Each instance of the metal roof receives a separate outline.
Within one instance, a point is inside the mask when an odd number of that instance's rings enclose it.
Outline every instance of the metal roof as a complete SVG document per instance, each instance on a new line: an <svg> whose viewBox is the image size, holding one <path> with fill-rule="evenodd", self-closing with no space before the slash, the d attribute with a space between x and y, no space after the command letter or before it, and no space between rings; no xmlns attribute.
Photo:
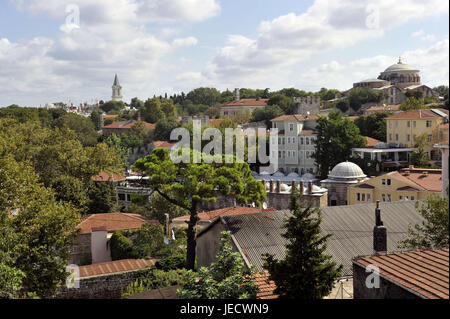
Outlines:
<svg viewBox="0 0 450 319"><path fill-rule="evenodd" d="M322 207L322 222L321 226L323 235L330 233L334 235L328 239L326 253L332 256L334 261L344 265L343 276L352 276L352 258L356 256L373 254L373 228L375 224L375 210L376 204ZM282 210L273 212L265 212L253 214L229 216L225 216L220 219L231 232L240 249L250 264L255 265L258 270L263 270L263 260L261 256L266 253L273 254L276 258L281 259L285 257L285 251L286 239L281 235L286 231L282 227L284 220L292 216L289 210ZM381 215L388 232L387 241L388 251L398 250L397 243L407 233L408 225L422 222L422 218L415 208L416 201L403 201L405 202L380 203ZM198 235L200 236L210 228L210 226Z"/></svg>

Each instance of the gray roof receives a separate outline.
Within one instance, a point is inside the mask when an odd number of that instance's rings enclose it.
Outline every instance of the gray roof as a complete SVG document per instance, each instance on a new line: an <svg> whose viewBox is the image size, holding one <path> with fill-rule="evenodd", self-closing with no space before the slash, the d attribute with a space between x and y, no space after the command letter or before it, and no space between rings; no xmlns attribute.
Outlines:
<svg viewBox="0 0 450 319"><path fill-rule="evenodd" d="M359 255L373 254L373 228L375 224L375 204L356 205L327 207L322 207L322 222L321 226L323 234L334 234L329 238L326 252L333 257L334 261L344 265L343 276L352 276L352 258ZM278 259L284 258L286 240L282 235L285 231L282 227L284 220L292 216L289 210L283 210L274 212L265 212L253 214L225 216L220 219L232 233L239 250L243 253L247 263L255 265L258 270L262 270L263 261L261 255L267 253L273 254ZM403 201L390 203L380 203L381 215L382 220L387 229L387 241L388 251L398 250L397 243L406 234L409 224L420 223L423 219L414 207L416 201Z"/></svg>
<svg viewBox="0 0 450 319"><path fill-rule="evenodd" d="M113 81L113 86L120 86L117 74L115 74L114 83Z"/></svg>

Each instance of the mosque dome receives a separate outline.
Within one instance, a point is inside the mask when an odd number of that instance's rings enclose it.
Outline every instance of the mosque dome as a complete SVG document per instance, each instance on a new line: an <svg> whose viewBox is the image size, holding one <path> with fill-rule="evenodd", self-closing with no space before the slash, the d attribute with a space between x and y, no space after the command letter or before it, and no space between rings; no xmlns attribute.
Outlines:
<svg viewBox="0 0 450 319"><path fill-rule="evenodd" d="M285 176L282 172L278 171L271 176L276 177L285 177Z"/></svg>
<svg viewBox="0 0 450 319"><path fill-rule="evenodd" d="M366 177L366 176L360 167L356 164L355 163L346 161L338 164L333 168L331 172L328 176L329 178L348 179L357 179Z"/></svg>
<svg viewBox="0 0 450 319"><path fill-rule="evenodd" d="M408 71L414 71L418 72L419 70L414 69L414 68L407 64L402 63L402 62L400 57L398 63L392 65L387 68L384 72L384 73L389 72Z"/></svg>
<svg viewBox="0 0 450 319"><path fill-rule="evenodd" d="M310 173L306 173L302 175L302 179L305 180L309 181L314 180L316 179L314 175Z"/></svg>

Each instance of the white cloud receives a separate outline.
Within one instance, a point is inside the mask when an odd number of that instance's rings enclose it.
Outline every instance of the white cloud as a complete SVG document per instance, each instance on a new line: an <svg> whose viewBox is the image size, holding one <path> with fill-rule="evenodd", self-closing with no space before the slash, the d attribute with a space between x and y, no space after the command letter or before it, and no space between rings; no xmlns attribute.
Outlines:
<svg viewBox="0 0 450 319"><path fill-rule="evenodd" d="M422 30L418 30L420 31L413 32L411 35L412 38L419 38L420 40L427 41L434 41L436 40L436 36L431 34L427 34Z"/></svg>
<svg viewBox="0 0 450 319"><path fill-rule="evenodd" d="M198 42L197 38L190 36L192 37L180 38L174 39L172 42L172 46L176 48L192 46L195 46Z"/></svg>

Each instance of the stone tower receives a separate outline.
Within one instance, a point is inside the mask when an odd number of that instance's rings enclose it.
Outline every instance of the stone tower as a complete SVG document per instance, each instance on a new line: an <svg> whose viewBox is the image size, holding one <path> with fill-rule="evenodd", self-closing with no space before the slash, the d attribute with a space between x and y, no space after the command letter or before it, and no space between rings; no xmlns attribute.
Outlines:
<svg viewBox="0 0 450 319"><path fill-rule="evenodd" d="M116 73L114 80L114 82L112 88L112 100L115 101L122 101L122 88L119 83L118 78Z"/></svg>

